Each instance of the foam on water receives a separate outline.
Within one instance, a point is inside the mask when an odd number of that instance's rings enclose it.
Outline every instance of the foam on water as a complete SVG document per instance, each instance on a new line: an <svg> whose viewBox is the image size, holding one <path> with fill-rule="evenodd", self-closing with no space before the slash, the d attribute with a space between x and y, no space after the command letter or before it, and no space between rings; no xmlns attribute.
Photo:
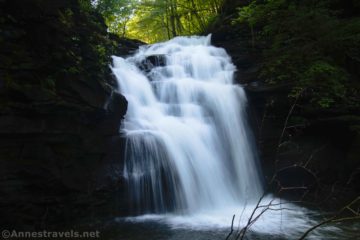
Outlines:
<svg viewBox="0 0 360 240"><path fill-rule="evenodd" d="M247 204L244 206L230 206L226 208L202 211L191 214L182 215L170 213L164 214L148 214L134 217L118 218L117 221L124 221L134 223L145 223L154 222L162 224L173 230L182 229L196 231L221 231L230 230L232 215L236 215L233 226L235 232L247 225L249 218L253 215L253 219L260 216L251 226L248 231L261 236L269 236L280 239L298 239L305 231L319 222L318 213L296 205L296 204L281 202L282 200L273 197L269 195L262 200L260 206L265 206L259 208L253 214L257 204ZM345 236L341 229L336 226L326 226L326 225L310 233L307 239L338 239ZM272 206L262 214L260 214L270 202ZM343 238L346 239L353 239L351 238Z"/></svg>

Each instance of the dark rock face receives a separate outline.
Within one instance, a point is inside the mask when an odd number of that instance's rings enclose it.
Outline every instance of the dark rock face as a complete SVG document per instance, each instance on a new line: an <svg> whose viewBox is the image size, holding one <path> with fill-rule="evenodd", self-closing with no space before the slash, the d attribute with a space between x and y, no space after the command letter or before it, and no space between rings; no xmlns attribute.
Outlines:
<svg viewBox="0 0 360 240"><path fill-rule="evenodd" d="M121 214L108 206L109 201L113 201L114 195L122 187L120 171L124 149L124 139L119 136L119 126L127 106L126 100L121 95L111 98L107 109L83 109L71 106L60 106L50 105L52 113L44 113L24 114L20 113L4 114L0 115L1 143L0 153L1 193L1 202L2 226L27 228L29 227L42 228L71 222L77 218L91 214Z"/></svg>
<svg viewBox="0 0 360 240"><path fill-rule="evenodd" d="M280 169L276 172L275 178L275 182L276 186L275 191L279 192L282 197L285 197L299 199L310 191L317 188L318 184L316 175L306 168L294 165L296 166L291 166Z"/></svg>
<svg viewBox="0 0 360 240"><path fill-rule="evenodd" d="M126 56L134 54L138 49L140 45L145 45L145 43L135 39L131 39L121 38L116 35L111 35L109 36L111 40L115 41L115 48L113 54L117 56Z"/></svg>
<svg viewBox="0 0 360 240"><path fill-rule="evenodd" d="M304 102L300 102L291 110L294 104L293 99L288 98L291 85L268 85L265 80L259 77L259 72L263 50L266 49L266 44L261 42L253 42L249 27L241 24L231 25L231 21L236 15L234 6L241 6L245 1L230 1L225 1L223 17L209 31L213 33L212 38L213 44L225 48L232 58L238 70L236 74L236 82L243 85L247 93L250 105L249 112L252 128L255 133L262 166L265 179L269 182L275 178L276 183L272 182L271 190L275 193L298 200L305 193L308 200L320 203L324 206L330 207L350 200L360 192L359 186L360 176L359 171L360 165L359 138L360 112L355 109L351 112L339 109L310 109ZM297 190L285 191L279 191L280 188L293 188L299 185ZM301 187L305 187L306 191L302 191Z"/></svg>
<svg viewBox="0 0 360 240"><path fill-rule="evenodd" d="M148 73L150 72L152 68L161 66L165 66L166 62L166 60L165 55L150 55L152 56L145 57L147 58L138 64L139 69L146 73Z"/></svg>
<svg viewBox="0 0 360 240"><path fill-rule="evenodd" d="M3 228L23 230L30 229L51 229L72 226L83 219L125 214L127 210L124 201L125 186L121 174L125 141L119 132L121 121L127 110L127 100L113 89L115 85L108 66L112 54L131 54L141 43L137 41L122 39L108 34L102 18L82 5L84 1L53 1L37 0L32 1L2 0L0 4L0 23L1 27L0 46L0 210L1 219L0 224Z"/></svg>

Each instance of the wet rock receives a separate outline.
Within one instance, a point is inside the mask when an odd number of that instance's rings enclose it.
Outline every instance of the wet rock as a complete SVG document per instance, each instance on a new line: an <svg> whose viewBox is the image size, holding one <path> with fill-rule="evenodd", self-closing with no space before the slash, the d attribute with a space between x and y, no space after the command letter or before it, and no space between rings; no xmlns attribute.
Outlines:
<svg viewBox="0 0 360 240"><path fill-rule="evenodd" d="M166 62L166 56L162 54L160 56L160 54L158 55L152 55L145 58L147 59L145 59L139 63L138 62L138 66L143 72L147 73L151 71L154 67L158 67L165 66Z"/></svg>
<svg viewBox="0 0 360 240"><path fill-rule="evenodd" d="M113 91L111 94L106 107L108 112L112 114L123 116L124 116L127 110L127 105L128 103L125 97L120 93L116 91Z"/></svg>

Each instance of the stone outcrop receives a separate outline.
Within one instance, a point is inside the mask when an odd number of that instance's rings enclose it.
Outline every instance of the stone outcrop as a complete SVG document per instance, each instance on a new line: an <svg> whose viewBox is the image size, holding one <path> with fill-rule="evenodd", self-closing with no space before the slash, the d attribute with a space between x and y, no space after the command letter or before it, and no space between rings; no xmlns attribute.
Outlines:
<svg viewBox="0 0 360 240"><path fill-rule="evenodd" d="M2 0L0 4L0 23L1 27L0 48L0 211L1 218L0 224L3 228L20 230L64 228L66 225L73 226L78 222L98 217L125 214L127 210L123 201L126 189L121 177L122 161L125 141L119 132L119 127L127 109L127 100L116 91L117 87L109 69L110 55L130 55L142 43L134 40L122 39L108 33L103 20L98 14L89 10L79 1L34 1Z"/></svg>
<svg viewBox="0 0 360 240"><path fill-rule="evenodd" d="M278 194L281 187L295 187L293 183L300 183L304 182L308 189L307 194L308 200L320 203L324 206L331 207L350 200L360 192L359 183L360 179L359 168L359 137L360 113L358 109L312 109L306 106L306 102L299 102L293 110L294 100L288 97L291 85L283 84L270 85L266 83L266 79L260 77L262 51L266 48L266 43L257 41L253 42L250 29L246 24L232 24L233 19L237 17L235 8L247 3L243 1L234 1L230 0L225 2L223 14L208 32L212 32L212 40L215 45L225 48L232 58L238 70L236 74L236 82L242 84L247 93L249 101L249 115L256 138L262 166L265 179L269 182L277 176L277 182L272 184L271 191ZM304 191L300 190L286 193L286 197L297 197ZM285 195L283 190L281 194Z"/></svg>

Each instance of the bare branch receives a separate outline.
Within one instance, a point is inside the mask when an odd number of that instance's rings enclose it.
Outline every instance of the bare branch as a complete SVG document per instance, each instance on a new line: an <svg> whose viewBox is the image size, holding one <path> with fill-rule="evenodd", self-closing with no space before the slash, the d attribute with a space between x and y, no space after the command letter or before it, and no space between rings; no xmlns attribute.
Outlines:
<svg viewBox="0 0 360 240"><path fill-rule="evenodd" d="M321 226L330 223L340 222L344 221L355 220L360 219L360 214L352 209L351 206L360 201L360 196L359 196L347 205L339 210L335 215L315 225L307 230L298 240L304 240L309 233ZM346 210L348 210L351 209L355 216L345 217L338 217Z"/></svg>
<svg viewBox="0 0 360 240"><path fill-rule="evenodd" d="M232 234L233 232L233 227L235 216L235 215L234 213L232 220L231 226L231 230L229 234L228 235L225 240L228 240Z"/></svg>

